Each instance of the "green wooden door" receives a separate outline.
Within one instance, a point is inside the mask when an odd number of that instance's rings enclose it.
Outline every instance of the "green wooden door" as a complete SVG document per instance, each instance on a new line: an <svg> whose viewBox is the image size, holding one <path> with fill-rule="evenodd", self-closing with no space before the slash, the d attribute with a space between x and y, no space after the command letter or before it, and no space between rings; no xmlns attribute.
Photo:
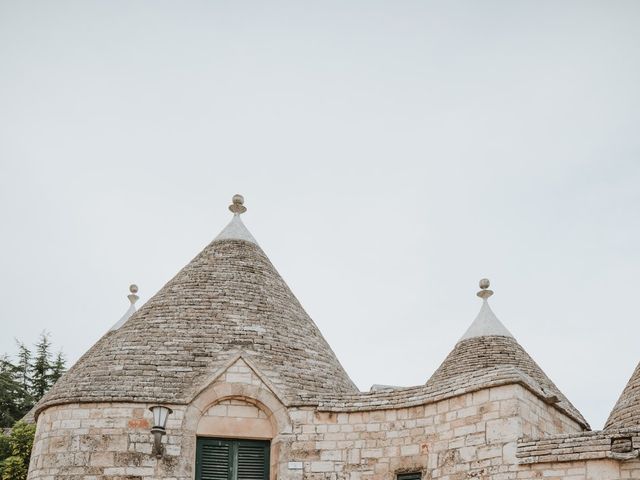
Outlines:
<svg viewBox="0 0 640 480"><path fill-rule="evenodd" d="M263 441L222 439L204 438L197 438L196 470L196 480L269 480L269 441Z"/></svg>

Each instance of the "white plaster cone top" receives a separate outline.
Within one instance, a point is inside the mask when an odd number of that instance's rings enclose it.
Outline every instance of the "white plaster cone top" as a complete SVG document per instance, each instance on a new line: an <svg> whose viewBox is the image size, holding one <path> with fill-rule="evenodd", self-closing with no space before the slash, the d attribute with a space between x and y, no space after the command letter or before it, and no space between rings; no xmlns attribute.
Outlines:
<svg viewBox="0 0 640 480"><path fill-rule="evenodd" d="M512 334L509 331L496 316L490 307L486 299L483 299L483 303L479 312L475 319L459 341L466 340L472 338L486 336L502 336L514 338Z"/></svg>
<svg viewBox="0 0 640 480"><path fill-rule="evenodd" d="M137 285L133 284L129 286L130 293L127 298L129 299L130 303L129 307L125 313L111 328L109 332L117 330L124 325L129 318L137 311L135 304L139 298L137 295L138 289Z"/></svg>
<svg viewBox="0 0 640 480"><path fill-rule="evenodd" d="M215 239L214 241L225 240L244 240L258 245L256 240L248 230L242 221L239 215L235 214L229 224L225 227Z"/></svg>
<svg viewBox="0 0 640 480"><path fill-rule="evenodd" d="M122 317L111 327L110 331L114 331L119 329L136 311L136 308L134 304L131 304L128 309Z"/></svg>

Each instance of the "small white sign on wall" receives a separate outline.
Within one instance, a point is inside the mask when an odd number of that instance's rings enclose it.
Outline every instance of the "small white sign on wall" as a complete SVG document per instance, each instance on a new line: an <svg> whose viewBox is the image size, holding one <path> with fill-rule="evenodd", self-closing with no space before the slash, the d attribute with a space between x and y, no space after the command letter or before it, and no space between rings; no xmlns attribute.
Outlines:
<svg viewBox="0 0 640 480"><path fill-rule="evenodd" d="M295 462L288 462L288 469L291 470L302 470L303 468L303 462L297 462L293 461Z"/></svg>

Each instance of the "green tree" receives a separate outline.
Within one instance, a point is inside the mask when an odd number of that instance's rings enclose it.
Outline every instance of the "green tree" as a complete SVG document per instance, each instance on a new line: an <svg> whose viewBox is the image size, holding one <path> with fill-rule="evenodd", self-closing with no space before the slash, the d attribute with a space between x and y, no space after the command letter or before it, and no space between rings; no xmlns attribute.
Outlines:
<svg viewBox="0 0 640 480"><path fill-rule="evenodd" d="M43 331L35 348L35 352L30 351L23 342L17 342L18 350L17 361L14 365L7 355L0 356L0 428L12 427L9 435L4 435L0 429L0 480L21 480L26 479L29 460L36 426L19 421L32 407L35 401L39 400L51 386L64 372L66 368L66 362L63 353L59 351L52 364L51 359L51 344L47 333Z"/></svg>
<svg viewBox="0 0 640 480"><path fill-rule="evenodd" d="M53 364L51 368L50 381L51 379L51 386L56 383L59 378L65 373L66 369L66 360L62 351L57 353L57 354Z"/></svg>
<svg viewBox="0 0 640 480"><path fill-rule="evenodd" d="M32 393L36 403L48 390L52 383L51 378L52 365L51 362L51 345L48 332L42 332L38 342L35 346L36 350L32 368L32 376L31 380L32 386Z"/></svg>
<svg viewBox="0 0 640 480"><path fill-rule="evenodd" d="M18 348L18 362L16 366L16 373L17 373L22 387L25 392L29 391L31 387L31 352L24 343L16 340Z"/></svg>
<svg viewBox="0 0 640 480"><path fill-rule="evenodd" d="M24 399L29 395L24 390L18 378L17 369L6 357L0 358L0 428L10 427L14 422L22 417L24 413Z"/></svg>
<svg viewBox="0 0 640 480"><path fill-rule="evenodd" d="M2 475L2 466L5 459L11 456L11 446L9 440L9 436L2 433L2 430L0 430L0 479Z"/></svg>
<svg viewBox="0 0 640 480"><path fill-rule="evenodd" d="M35 434L35 425L31 425L19 420L13 427L8 437L8 441L11 455L5 459L1 461L0 466L1 476L2 480L25 480L27 476L29 461Z"/></svg>
<svg viewBox="0 0 640 480"><path fill-rule="evenodd" d="M19 457L11 456L4 460L2 467L2 480L23 480L27 478L28 470L28 462L25 467L25 464Z"/></svg>
<svg viewBox="0 0 640 480"><path fill-rule="evenodd" d="M23 342L16 341L18 351L15 364L7 355L0 356L0 428L9 428L18 420L23 417L60 377L66 371L66 361L62 352L58 353L52 363L51 360L51 344L48 333L43 332L40 337L32 352Z"/></svg>

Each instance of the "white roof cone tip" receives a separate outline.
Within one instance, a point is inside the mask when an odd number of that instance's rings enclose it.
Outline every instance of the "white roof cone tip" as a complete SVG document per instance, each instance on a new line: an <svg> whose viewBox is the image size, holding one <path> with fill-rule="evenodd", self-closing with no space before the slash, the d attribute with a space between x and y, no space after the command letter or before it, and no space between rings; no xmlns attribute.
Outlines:
<svg viewBox="0 0 640 480"><path fill-rule="evenodd" d="M122 317L113 325L109 331L114 331L119 329L136 311L135 304L139 298L137 294L138 290L138 285L132 284L129 288L130 293L127 297L130 302L130 306Z"/></svg>
<svg viewBox="0 0 640 480"><path fill-rule="evenodd" d="M244 240L259 245L255 239L245 226L240 217L247 209L244 205L244 196L237 194L232 197L232 203L229 207L229 209L234 215L230 222L213 241L226 240Z"/></svg>
<svg viewBox="0 0 640 480"><path fill-rule="evenodd" d="M486 336L502 336L514 338L510 332L495 315L488 303L488 298L492 296L494 292L488 289L490 285L489 279L481 279L479 285L481 289L476 295L481 298L483 302L479 312L475 319L465 333L460 339L459 342L467 339Z"/></svg>

